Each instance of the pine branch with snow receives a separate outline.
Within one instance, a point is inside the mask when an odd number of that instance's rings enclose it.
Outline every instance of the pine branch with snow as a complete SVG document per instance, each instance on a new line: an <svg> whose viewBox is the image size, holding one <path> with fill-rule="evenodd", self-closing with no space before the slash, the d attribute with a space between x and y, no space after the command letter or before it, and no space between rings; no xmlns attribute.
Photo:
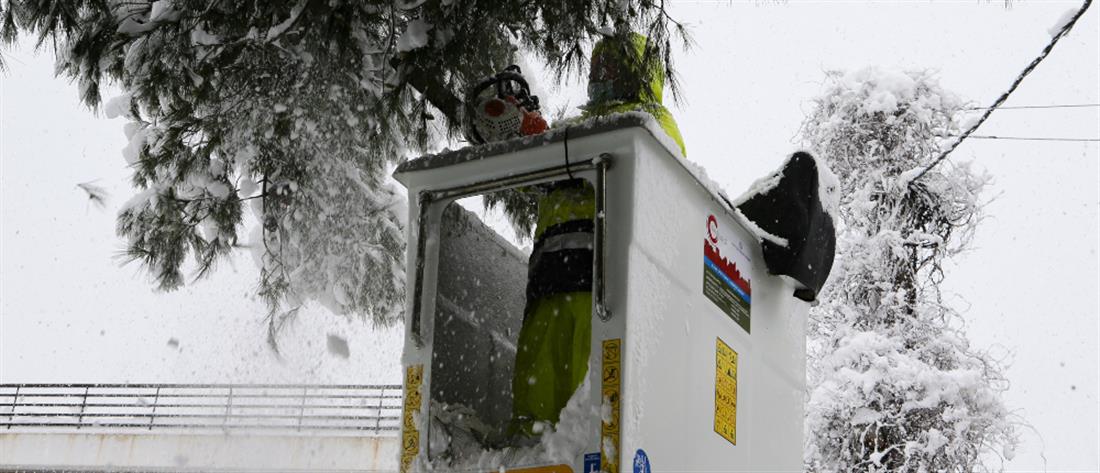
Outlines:
<svg viewBox="0 0 1100 473"><path fill-rule="evenodd" d="M121 86L125 95L104 105L108 116L126 117L129 145L124 152L138 191L118 216L118 233L127 241L126 255L147 268L161 289L173 289L185 284L184 267L195 266L200 277L243 245L252 249L261 268L260 294L269 304L273 329L306 300L317 300L338 312L359 314L382 325L398 319L404 296L403 204L387 183L387 172L410 153L420 151L461 129L461 96L472 84L512 63L518 51L534 56L564 74L586 66L585 49L606 24L639 30L667 52L670 36L681 30L658 3L650 0L568 0L560 2L349 1L223 2L204 0L0 0L0 41L9 45L22 36L32 36L41 44L54 44L59 74L76 81L82 102L92 107L104 106L100 91L106 83ZM671 72L670 55L655 57ZM254 220L255 232L243 228Z"/></svg>
<svg viewBox="0 0 1100 473"><path fill-rule="evenodd" d="M841 178L838 262L818 306L811 310L808 375L811 388L807 405L806 468L815 471L970 471L984 467L990 453L1010 459L1017 440L1012 416L999 397L1008 385L996 360L970 346L960 327L961 315L943 302L939 289L945 260L965 249L980 217L979 194L989 179L961 165L935 171L914 182L912 176L938 154L941 138L957 132L955 115L961 106L957 98L941 88L927 72L897 73L870 68L848 74L830 73L827 89L803 125L803 138Z"/></svg>

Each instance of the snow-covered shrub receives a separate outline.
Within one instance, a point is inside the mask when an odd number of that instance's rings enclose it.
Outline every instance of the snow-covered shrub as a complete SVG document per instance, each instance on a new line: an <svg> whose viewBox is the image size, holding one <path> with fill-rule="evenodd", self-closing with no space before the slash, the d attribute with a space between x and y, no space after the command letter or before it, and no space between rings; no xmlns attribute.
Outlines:
<svg viewBox="0 0 1100 473"><path fill-rule="evenodd" d="M963 166L944 164L915 181L911 178L936 156L943 138L959 131L955 118L961 104L926 72L900 73L871 68L847 74L830 73L827 89L802 127L805 141L841 178L841 194L837 265L818 306L811 311L808 373L810 390L807 406L805 462L811 471L971 471L985 466L982 462L996 455L1010 458L1016 443L1014 424L999 396L1007 386L996 360L970 347L960 328L961 315L943 303L939 288L944 260L966 248L980 216L979 194L988 179Z"/></svg>

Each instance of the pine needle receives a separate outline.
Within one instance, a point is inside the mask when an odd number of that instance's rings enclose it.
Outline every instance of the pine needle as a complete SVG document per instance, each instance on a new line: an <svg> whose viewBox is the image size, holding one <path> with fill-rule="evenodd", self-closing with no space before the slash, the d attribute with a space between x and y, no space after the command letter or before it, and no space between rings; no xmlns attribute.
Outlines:
<svg viewBox="0 0 1100 473"><path fill-rule="evenodd" d="M89 202L100 209L105 209L107 200L109 197L109 193L101 186L93 184L96 181L87 181L89 182L78 183L76 186L87 194Z"/></svg>

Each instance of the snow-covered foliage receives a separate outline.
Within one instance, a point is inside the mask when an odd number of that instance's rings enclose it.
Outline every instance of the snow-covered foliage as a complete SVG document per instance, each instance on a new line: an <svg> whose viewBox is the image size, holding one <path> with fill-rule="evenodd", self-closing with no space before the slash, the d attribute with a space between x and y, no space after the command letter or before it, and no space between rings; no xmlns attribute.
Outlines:
<svg viewBox="0 0 1100 473"><path fill-rule="evenodd" d="M811 310L806 466L813 471L974 471L997 455L1010 459L1017 440L1011 415L999 397L1007 386L996 360L968 345L960 314L943 302L938 285L943 278L942 263L965 248L980 217L979 194L988 179L961 165L942 165L915 182L911 178L937 155L941 138L958 132L955 116L961 104L926 72L900 73L871 68L847 74L830 73L827 88L803 126L805 142L840 176L838 260L819 305Z"/></svg>
<svg viewBox="0 0 1100 473"><path fill-rule="evenodd" d="M383 324L394 320L403 301L403 260L405 244L386 176L394 163L461 128L461 96L470 85L510 64L519 49L563 72L585 66L584 48L604 25L639 30L667 51L672 23L660 4L645 0L535 2L371 1L214 2L205 0L0 0L0 42L11 44L23 33L55 47L58 73L76 81L84 104L99 107L103 84L119 84L125 95L104 105L107 115L127 117L125 157L139 192L120 212L117 231L126 241L126 255L144 265L164 290L185 284L184 266L194 264L200 277L240 246L251 245L263 270L258 292L270 303L273 328L305 300L318 300L339 313L356 313ZM258 236L245 242L246 205L255 211ZM669 70L670 55L659 58Z"/></svg>

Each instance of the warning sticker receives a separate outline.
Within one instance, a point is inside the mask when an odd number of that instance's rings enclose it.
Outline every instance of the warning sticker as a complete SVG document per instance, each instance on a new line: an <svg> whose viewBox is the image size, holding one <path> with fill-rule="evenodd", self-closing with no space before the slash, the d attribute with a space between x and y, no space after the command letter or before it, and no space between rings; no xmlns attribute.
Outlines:
<svg viewBox="0 0 1100 473"><path fill-rule="evenodd" d="M748 254L747 243L736 238L726 238L732 236L727 233L722 233L715 215L709 215L706 224L706 235L704 241L704 263L703 294L747 332L750 332L751 296L751 282L748 277L751 272L751 259Z"/></svg>
<svg viewBox="0 0 1100 473"><path fill-rule="evenodd" d="M620 423L621 393L621 339L603 340L602 353L602 402L604 406L603 412L610 413L602 419L601 430L601 473L619 473Z"/></svg>
<svg viewBox="0 0 1100 473"><path fill-rule="evenodd" d="M422 401L420 388L423 380L423 365L413 365L406 368L405 383L405 392L403 408L402 449L400 468L400 473L407 473L414 458L418 455L420 439L418 430L414 419L421 409Z"/></svg>
<svg viewBox="0 0 1100 473"><path fill-rule="evenodd" d="M737 353L718 337L716 351L716 373L714 431L736 446L737 369Z"/></svg>

